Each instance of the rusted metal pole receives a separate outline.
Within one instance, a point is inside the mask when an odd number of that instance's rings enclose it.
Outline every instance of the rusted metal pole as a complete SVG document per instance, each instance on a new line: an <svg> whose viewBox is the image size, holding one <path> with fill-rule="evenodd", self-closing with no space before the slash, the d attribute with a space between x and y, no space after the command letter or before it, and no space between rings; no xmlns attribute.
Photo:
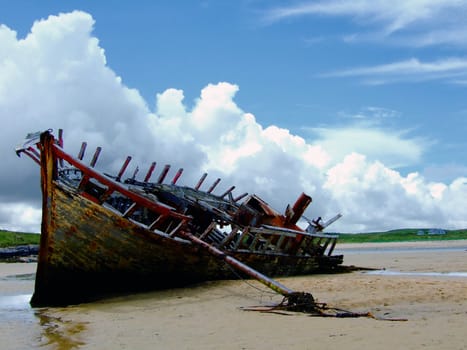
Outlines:
<svg viewBox="0 0 467 350"><path fill-rule="evenodd" d="M195 236L190 233L186 232L182 232L181 234L195 244L207 250L213 255L222 259L228 264L233 267L245 273L251 277L257 280L276 292L284 296L289 296L297 293L276 281L270 278L255 270L247 265L232 257L228 255L224 252L204 241Z"/></svg>
<svg viewBox="0 0 467 350"><path fill-rule="evenodd" d="M292 224L296 224L312 201L311 197L307 195L303 192L298 198L294 204L292 208L291 216L288 216L287 219L288 223Z"/></svg>

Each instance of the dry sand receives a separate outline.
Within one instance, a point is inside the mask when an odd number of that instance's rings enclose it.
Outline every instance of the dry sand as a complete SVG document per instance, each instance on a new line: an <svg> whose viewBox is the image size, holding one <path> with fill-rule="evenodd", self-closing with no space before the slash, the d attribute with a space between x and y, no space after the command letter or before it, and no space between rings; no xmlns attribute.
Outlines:
<svg viewBox="0 0 467 350"><path fill-rule="evenodd" d="M278 303L282 298L271 294L259 282L227 281L207 283L194 287L115 298L100 302L62 308L39 309L36 314L43 326L41 338L44 348L124 349L364 349L467 349L467 278L442 275L381 275L356 272L350 274L309 276L278 279L281 283L295 290L311 292L318 301L337 307L358 312L369 311L378 316L390 318L406 318L407 321L384 321L367 318L347 319L313 317L303 314L283 315L246 311L242 307ZM425 250L362 252L364 245L341 247L346 249L345 264L386 269L405 272L467 272L467 241L442 243L445 248L456 246L456 250L429 251ZM397 249L413 245L401 244Z"/></svg>

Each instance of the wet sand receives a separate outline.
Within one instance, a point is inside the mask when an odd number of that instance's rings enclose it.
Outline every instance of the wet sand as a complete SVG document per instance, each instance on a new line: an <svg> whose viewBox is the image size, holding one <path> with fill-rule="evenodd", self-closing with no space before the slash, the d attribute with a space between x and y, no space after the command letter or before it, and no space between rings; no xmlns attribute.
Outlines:
<svg viewBox="0 0 467 350"><path fill-rule="evenodd" d="M467 277L451 276L447 272L467 272L467 241L432 244L362 245L340 245L339 249L345 253L345 264L368 267L411 274L372 274L361 272L336 275L318 275L278 279L281 283L295 290L311 292L317 300L339 308L357 312L370 312L379 317L408 319L404 321L382 321L369 318L345 319L313 317L299 313L288 315L243 311L244 307L279 303L282 297L272 294L261 284L251 281L226 281L206 283L198 286L115 298L99 302L61 308L48 308L32 310L19 302L19 307L9 309L10 316L0 316L3 324L7 317L11 326L0 328L0 337L3 349L17 349L41 346L46 349L244 349L390 349L467 349L465 334L467 319ZM16 295L22 295L25 289L32 291L33 281L26 278L35 268L35 264L0 264L0 293L4 296L18 288ZM5 277L15 275L26 276L23 284L17 281L6 287L12 280ZM17 336L18 342L10 341Z"/></svg>

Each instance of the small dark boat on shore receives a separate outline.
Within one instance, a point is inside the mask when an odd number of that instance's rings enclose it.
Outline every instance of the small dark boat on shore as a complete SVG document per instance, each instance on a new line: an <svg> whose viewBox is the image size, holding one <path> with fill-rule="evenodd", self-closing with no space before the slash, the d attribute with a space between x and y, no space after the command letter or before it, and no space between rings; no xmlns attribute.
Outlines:
<svg viewBox="0 0 467 350"><path fill-rule="evenodd" d="M243 269L236 270L236 266L243 266L264 276L291 276L338 270L343 261L343 255L332 255L338 236L321 233L324 228L340 217L340 214L326 222L304 219L303 214L312 198L302 193L293 206L288 206L284 214L278 213L256 195L233 196L234 186L219 195L214 194L219 178L206 190L201 189L206 177L205 173L194 187L177 185L183 169L178 170L170 182L164 182L170 170L168 165L163 168L156 181L149 181L156 165L152 164L142 180L136 179L137 171L128 178L123 177L131 158L127 158L118 174L111 176L95 169L101 148L97 148L89 165L82 162L87 143L82 144L79 154L75 157L64 151L61 131L56 139L50 131L28 135L23 145L16 149L17 155L26 154L40 165L43 201L41 237L34 294L30 303L35 306L63 305L92 300L105 295L175 287L211 280L238 278ZM307 229L301 229L296 223L301 219L309 223Z"/></svg>

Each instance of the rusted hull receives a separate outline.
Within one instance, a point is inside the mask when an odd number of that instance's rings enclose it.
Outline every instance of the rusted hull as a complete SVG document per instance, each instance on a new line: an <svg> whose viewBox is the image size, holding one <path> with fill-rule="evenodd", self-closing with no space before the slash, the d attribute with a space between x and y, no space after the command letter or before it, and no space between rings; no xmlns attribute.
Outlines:
<svg viewBox="0 0 467 350"><path fill-rule="evenodd" d="M87 301L106 295L123 292L132 292L188 285L202 281L237 278L239 275L223 262L186 241L165 237L143 228L101 206L78 195L71 190L52 182L48 206L49 223L40 250L35 290L31 302L33 306L48 305L60 305ZM320 269L319 261L314 257L301 257L235 252L232 256L265 274L271 276L285 276L314 273Z"/></svg>
<svg viewBox="0 0 467 350"><path fill-rule="evenodd" d="M205 175L194 188L175 185L183 169L178 171L170 185L162 184L170 166L166 166L156 182L148 182L154 163L142 183L135 179L136 171L132 177L122 181L122 176L131 158L127 158L116 178L94 169L100 147L96 151L89 167L82 162L82 152L75 158L63 150L63 140L57 140L48 131L40 134L40 141L30 139L17 153L24 153L40 164L42 197L43 195L41 237L34 294L31 301L34 306L63 305L87 301L107 295L124 292L134 292L187 285L203 281L242 277L238 271L283 291L289 292L267 277L307 274L333 269L342 264L343 256L332 256L337 236L321 234L321 230L340 216L323 223L319 219L311 222L305 231L295 225L312 199L303 193L293 207L288 207L285 215L278 213L259 197L252 195L239 202L245 195L234 198L231 193L234 186L219 196L212 193L219 179L206 192L199 190ZM40 155L31 145L34 141Z"/></svg>

